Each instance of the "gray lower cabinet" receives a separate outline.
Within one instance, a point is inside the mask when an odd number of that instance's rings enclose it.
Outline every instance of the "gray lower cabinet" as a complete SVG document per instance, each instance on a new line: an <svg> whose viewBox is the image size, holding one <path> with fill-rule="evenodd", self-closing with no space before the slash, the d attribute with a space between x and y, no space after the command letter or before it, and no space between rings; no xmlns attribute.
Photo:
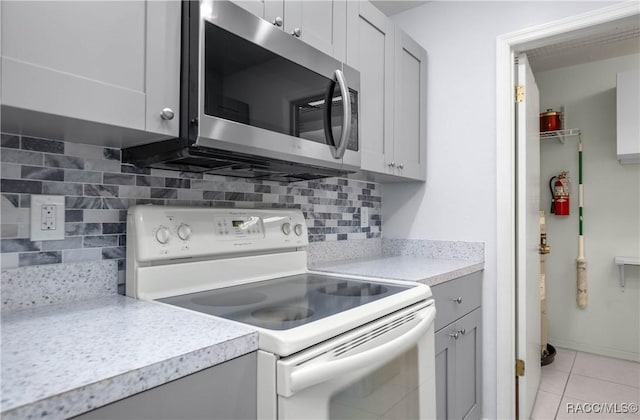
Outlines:
<svg viewBox="0 0 640 420"><path fill-rule="evenodd" d="M105 419L114 420L147 419L151 420L204 419L237 419L248 420L257 418L256 404L257 392L257 360L254 352L162 385L75 417L76 420L92 420Z"/></svg>
<svg viewBox="0 0 640 420"><path fill-rule="evenodd" d="M436 367L436 406L438 419L479 419L481 414L482 359L481 308L481 279L482 273L478 272L449 281L432 287L437 311L435 341Z"/></svg>

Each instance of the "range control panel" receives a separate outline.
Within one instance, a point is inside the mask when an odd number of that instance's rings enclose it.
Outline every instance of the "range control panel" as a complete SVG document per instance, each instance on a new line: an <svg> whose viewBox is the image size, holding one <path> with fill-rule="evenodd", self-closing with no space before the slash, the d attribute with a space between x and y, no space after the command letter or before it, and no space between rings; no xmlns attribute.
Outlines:
<svg viewBox="0 0 640 420"><path fill-rule="evenodd" d="M223 239L233 239L238 237L259 238L264 236L263 222L261 217L257 216L222 216L214 219L214 225L216 233Z"/></svg>
<svg viewBox="0 0 640 420"><path fill-rule="evenodd" d="M305 220L300 210L284 209L246 209L219 209L191 207L146 206L135 206L129 209L127 221L127 245L133 247L133 258L140 262L187 258L217 257L229 254L238 254L289 248L293 249L309 245Z"/></svg>

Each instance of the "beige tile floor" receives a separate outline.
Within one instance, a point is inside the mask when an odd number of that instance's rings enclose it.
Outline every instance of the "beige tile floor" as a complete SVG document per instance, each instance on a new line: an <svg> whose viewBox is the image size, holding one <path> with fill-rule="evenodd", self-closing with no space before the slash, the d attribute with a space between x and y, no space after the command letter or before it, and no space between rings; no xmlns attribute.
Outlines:
<svg viewBox="0 0 640 420"><path fill-rule="evenodd" d="M543 367L541 380L531 418L535 420L572 419L640 419L638 408L640 401L640 363L558 348L553 363Z"/></svg>

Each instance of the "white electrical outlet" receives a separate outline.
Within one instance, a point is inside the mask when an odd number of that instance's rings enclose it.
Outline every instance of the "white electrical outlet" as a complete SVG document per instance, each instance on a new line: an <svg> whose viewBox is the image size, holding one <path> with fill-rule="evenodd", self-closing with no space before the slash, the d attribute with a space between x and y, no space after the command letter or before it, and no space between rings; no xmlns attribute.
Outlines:
<svg viewBox="0 0 640 420"><path fill-rule="evenodd" d="M369 227L369 208L367 207L362 207L361 210L361 227Z"/></svg>
<svg viewBox="0 0 640 420"><path fill-rule="evenodd" d="M41 209L42 213L41 218L41 230L57 230L57 223L56 216L57 212L56 209L56 205L50 204L42 205Z"/></svg>
<svg viewBox="0 0 640 420"><path fill-rule="evenodd" d="M31 213L30 238L32 241L63 240L65 227L65 196L31 195Z"/></svg>

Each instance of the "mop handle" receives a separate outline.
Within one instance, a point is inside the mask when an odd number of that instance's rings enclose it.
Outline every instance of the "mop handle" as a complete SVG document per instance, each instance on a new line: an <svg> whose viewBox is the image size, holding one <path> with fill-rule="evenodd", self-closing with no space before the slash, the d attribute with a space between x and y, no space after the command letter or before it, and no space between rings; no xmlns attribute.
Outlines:
<svg viewBox="0 0 640 420"><path fill-rule="evenodd" d="M583 209L584 203L583 198L583 173L582 169L583 163L583 147L581 139L581 135L579 135L578 140L579 185L579 226L578 249L578 256L576 260L577 266L577 295L576 300L578 307L585 308L587 303L586 274L586 262L584 254L584 242L583 219Z"/></svg>

